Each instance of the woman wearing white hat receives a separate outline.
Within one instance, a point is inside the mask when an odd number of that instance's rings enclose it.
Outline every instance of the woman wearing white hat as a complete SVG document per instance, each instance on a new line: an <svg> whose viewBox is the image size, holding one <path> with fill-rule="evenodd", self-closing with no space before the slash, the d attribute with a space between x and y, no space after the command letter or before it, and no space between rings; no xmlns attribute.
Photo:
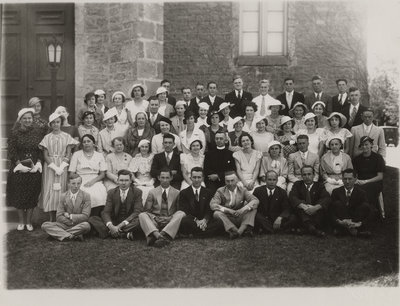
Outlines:
<svg viewBox="0 0 400 306"><path fill-rule="evenodd" d="M121 132L120 136L124 136L129 126L133 124L133 121L131 115L130 110L125 107L125 103L126 97L124 93L120 91L117 91L113 93L112 98L112 102L114 103L114 107L110 110L115 109L116 113L117 120L115 124L115 127Z"/></svg>
<svg viewBox="0 0 400 306"><path fill-rule="evenodd" d="M150 143L147 139L143 139L139 142L138 147L140 152L134 156L129 165L128 168L134 175L135 177L134 181L134 185L139 188L142 192L143 205L145 204L149 191L154 188L154 179L150 176L151 165L153 160L154 154L150 152Z"/></svg>
<svg viewBox="0 0 400 306"><path fill-rule="evenodd" d="M132 156L124 152L125 146L125 140L121 137L117 137L112 139L111 143L113 150L113 152L107 155L105 159L107 166L106 179L104 180L104 184L107 190L108 191L118 186L118 178L117 174L119 170L127 169L132 159Z"/></svg>
<svg viewBox="0 0 400 306"><path fill-rule="evenodd" d="M198 104L199 108L199 116L197 119L196 126L199 128L204 125L206 127L210 126L209 125L207 122L207 118L208 112L210 107L208 103L204 102L202 102Z"/></svg>
<svg viewBox="0 0 400 306"><path fill-rule="evenodd" d="M295 152L299 149L297 149L296 140L296 136L294 132L292 131L294 123L294 120L288 116L283 116L281 120L281 127L280 125L281 131L277 132L276 138L282 145L282 150L284 158L286 158L287 159L290 154Z"/></svg>
<svg viewBox="0 0 400 306"><path fill-rule="evenodd" d="M15 207L17 209L19 220L17 230L23 230L27 226L28 231L33 231L32 220L32 213L37 204L41 188L42 176L42 168L41 159L42 153L38 146L44 135L43 129L33 125L33 116L36 110L32 108L23 108L18 112L18 116L15 124L8 139L8 158L10 161L10 167L7 179L6 194L7 205Z"/></svg>
<svg viewBox="0 0 400 306"><path fill-rule="evenodd" d="M50 218L50 222L56 222L56 212L59 201L60 203L61 194L65 192L67 188L67 178L68 174L65 168L68 166L71 156L71 149L80 143L74 139L68 134L60 130L64 120L60 113L54 112L49 117L49 126L53 129L51 133L47 134L39 144L39 148L43 151L44 161L41 194L39 201L39 207L43 209L45 212L49 212Z"/></svg>
<svg viewBox="0 0 400 306"><path fill-rule="evenodd" d="M39 97L32 97L28 103L28 108L32 108L36 111L35 112L33 116L33 126L39 127L40 128L44 130L44 132L47 132L49 128L48 123L47 121L43 119L40 115L43 108L43 100L38 98Z"/></svg>
<svg viewBox="0 0 400 306"><path fill-rule="evenodd" d="M349 168L353 169L352 161L349 155L342 152L343 144L343 139L339 136L331 136L326 140L326 145L330 150L321 157L320 164L320 173L324 181L325 188L330 195L334 189L343 186L342 177L342 171Z"/></svg>
<svg viewBox="0 0 400 306"><path fill-rule="evenodd" d="M282 110L285 109L285 105L284 105L278 100L275 99L271 102L270 102L267 108L270 110L270 114L266 118L268 123L267 130L267 131L272 133L276 135L277 132L280 131L281 120L282 116L278 113Z"/></svg>
<svg viewBox="0 0 400 306"><path fill-rule="evenodd" d="M317 154L321 158L324 152L324 141L326 140L325 129L318 128L316 124L316 115L310 112L304 116L304 121L307 129L301 129L296 132L297 137L298 136L303 134L308 136L309 140L309 144L308 151Z"/></svg>
<svg viewBox="0 0 400 306"><path fill-rule="evenodd" d="M286 159L282 155L282 144L278 141L271 141L268 146L268 154L263 156L261 163L260 174L260 180L265 183L265 174L271 170L275 171L278 175L278 179L277 186L282 188L282 189L286 190L287 185L288 169L288 164Z"/></svg>
<svg viewBox="0 0 400 306"><path fill-rule="evenodd" d="M235 152L241 150L241 146L239 144L239 137L242 135L249 135L248 133L243 131L244 121L245 120L241 117L236 117L233 119L233 123L234 131L228 133L228 135L230 143L229 150Z"/></svg>
<svg viewBox="0 0 400 306"><path fill-rule="evenodd" d="M301 129L306 129L304 116L308 111L308 107L304 104L300 102L296 102L293 107L289 111L289 116L293 117L294 123L293 128L293 132L297 133L296 132Z"/></svg>
<svg viewBox="0 0 400 306"><path fill-rule="evenodd" d="M329 126L325 129L325 133L327 137L337 136L344 140L344 147L343 149L344 153L349 154L349 142L352 136L353 136L352 133L347 129L343 127L345 126L347 121L346 117L342 114L338 112L334 112L329 115L329 116L327 120Z"/></svg>
<svg viewBox="0 0 400 306"><path fill-rule="evenodd" d="M140 141L144 139L150 142L155 134L154 129L150 125L147 114L143 111L138 111L136 115L134 124L128 130L125 136L126 144L127 148L127 152L134 157L139 153L139 149L138 145Z"/></svg>
<svg viewBox="0 0 400 306"><path fill-rule="evenodd" d="M76 140L79 141L79 134L78 129L75 125L71 125L68 121L69 114L67 108L63 106L58 106L54 112L55 113L59 113L64 119L61 129L63 132L67 133Z"/></svg>
<svg viewBox="0 0 400 306"><path fill-rule="evenodd" d="M101 89L98 89L94 91L94 92L96 99L96 103L97 109L101 111L103 114L103 115L107 112L109 108L108 107L104 105L104 103L106 99L106 95L105 91Z"/></svg>
<svg viewBox="0 0 400 306"><path fill-rule="evenodd" d="M144 97L146 92L146 88L144 84L136 83L132 85L129 95L133 99L127 102L126 103L126 107L129 111L130 109L132 119L135 120L136 114L141 111L144 112L147 110L149 103Z"/></svg>
<svg viewBox="0 0 400 306"><path fill-rule="evenodd" d="M326 106L324 102L320 101L316 101L311 107L312 111L316 116L317 122L317 124L319 128L326 128L328 125L327 117L322 114L325 112Z"/></svg>
<svg viewBox="0 0 400 306"><path fill-rule="evenodd" d="M257 130L253 132L250 133L254 140L254 148L258 151L262 152L264 156L265 155L267 154L267 150L268 146L269 143L274 140L274 135L266 130L266 128L268 124L268 122L266 118L260 116L256 116L254 119L256 126Z"/></svg>
<svg viewBox="0 0 400 306"><path fill-rule="evenodd" d="M156 96L158 100L160 105L159 110L158 112L163 116L167 118L171 118L175 112L173 106L170 104L168 104L167 99L168 92L166 88L164 87L159 87L156 92Z"/></svg>
<svg viewBox="0 0 400 306"><path fill-rule="evenodd" d="M223 102L219 107L219 111L222 115L222 119L220 123L220 126L224 127L225 130L229 132L233 131L234 130L233 125L233 119L229 116L230 112L230 106L229 102Z"/></svg>
<svg viewBox="0 0 400 306"><path fill-rule="evenodd" d="M103 153L104 157L105 157L110 153L114 152L114 148L112 145L112 140L117 137L121 137L125 134L121 130L120 126L116 126L117 117L117 113L115 108L110 108L105 114L103 120L105 123L106 127L99 132L98 141L98 152Z"/></svg>

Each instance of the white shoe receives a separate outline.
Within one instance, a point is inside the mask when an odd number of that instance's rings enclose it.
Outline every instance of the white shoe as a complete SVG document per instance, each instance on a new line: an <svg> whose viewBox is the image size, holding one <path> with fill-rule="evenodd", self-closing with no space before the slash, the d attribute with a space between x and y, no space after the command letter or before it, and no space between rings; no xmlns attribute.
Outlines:
<svg viewBox="0 0 400 306"><path fill-rule="evenodd" d="M34 230L33 226L31 225L33 224L27 224L26 226L28 231L30 231L30 232Z"/></svg>
<svg viewBox="0 0 400 306"><path fill-rule="evenodd" d="M23 231L25 226L24 224L18 224L17 229L19 231Z"/></svg>

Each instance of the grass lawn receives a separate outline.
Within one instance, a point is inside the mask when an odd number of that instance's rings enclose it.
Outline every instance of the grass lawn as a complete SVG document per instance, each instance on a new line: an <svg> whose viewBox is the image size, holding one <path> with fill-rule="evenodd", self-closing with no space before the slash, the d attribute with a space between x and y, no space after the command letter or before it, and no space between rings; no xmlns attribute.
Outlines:
<svg viewBox="0 0 400 306"><path fill-rule="evenodd" d="M232 241L224 237L218 237L207 239L179 239L163 249L158 249L147 247L144 240L134 241L90 238L82 242L60 242L47 239L47 235L37 229L32 233L12 231L7 234L7 289L38 288L145 288L250 287L320 287L353 285L382 286L398 286L398 169L388 167L385 176L385 197L387 220L377 225L373 237L368 240L329 236L323 239L307 236L281 235L258 236L254 238L244 238Z"/></svg>

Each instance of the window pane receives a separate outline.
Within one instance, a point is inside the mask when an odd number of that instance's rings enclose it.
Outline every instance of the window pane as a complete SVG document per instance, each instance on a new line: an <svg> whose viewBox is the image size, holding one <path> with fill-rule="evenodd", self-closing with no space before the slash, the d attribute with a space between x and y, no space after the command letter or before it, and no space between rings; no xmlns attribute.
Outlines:
<svg viewBox="0 0 400 306"><path fill-rule="evenodd" d="M258 33L243 33L242 50L242 54L253 55L258 55L259 45L259 40Z"/></svg>
<svg viewBox="0 0 400 306"><path fill-rule="evenodd" d="M267 36L267 53L269 54L273 53L274 54L283 54L283 33L269 33Z"/></svg>
<svg viewBox="0 0 400 306"><path fill-rule="evenodd" d="M243 15L243 31L247 32L250 31L259 31L259 13L257 12L244 12Z"/></svg>
<svg viewBox="0 0 400 306"><path fill-rule="evenodd" d="M284 7L284 1L268 1L267 3L266 1L267 7L267 8L270 12L271 10L278 11L283 11Z"/></svg>
<svg viewBox="0 0 400 306"><path fill-rule="evenodd" d="M268 32L272 31L276 32L274 31L280 32L284 30L284 24L283 22L284 16L283 12L269 12L267 18L267 30Z"/></svg>
<svg viewBox="0 0 400 306"><path fill-rule="evenodd" d="M257 1L248 2L250 1L242 1L241 4L242 10L245 11L258 11L259 9L259 2Z"/></svg>

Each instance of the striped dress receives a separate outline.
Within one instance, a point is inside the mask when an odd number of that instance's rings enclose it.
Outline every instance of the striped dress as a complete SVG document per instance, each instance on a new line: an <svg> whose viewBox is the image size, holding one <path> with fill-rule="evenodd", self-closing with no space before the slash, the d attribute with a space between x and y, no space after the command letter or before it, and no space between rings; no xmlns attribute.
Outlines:
<svg viewBox="0 0 400 306"><path fill-rule="evenodd" d="M64 170L64 173L60 176L56 175L55 171L49 168L47 163L45 161L43 168L42 186L41 193L39 200L39 207L43 209L45 212L52 211L56 211L60 200L61 194L67 190L67 175L68 177L67 166ZM39 148L43 150L47 149L51 160L57 167L60 166L66 154L67 148L69 146L76 146L79 142L74 139L68 134L64 132L60 132L59 134L51 133L47 134L39 144Z"/></svg>

